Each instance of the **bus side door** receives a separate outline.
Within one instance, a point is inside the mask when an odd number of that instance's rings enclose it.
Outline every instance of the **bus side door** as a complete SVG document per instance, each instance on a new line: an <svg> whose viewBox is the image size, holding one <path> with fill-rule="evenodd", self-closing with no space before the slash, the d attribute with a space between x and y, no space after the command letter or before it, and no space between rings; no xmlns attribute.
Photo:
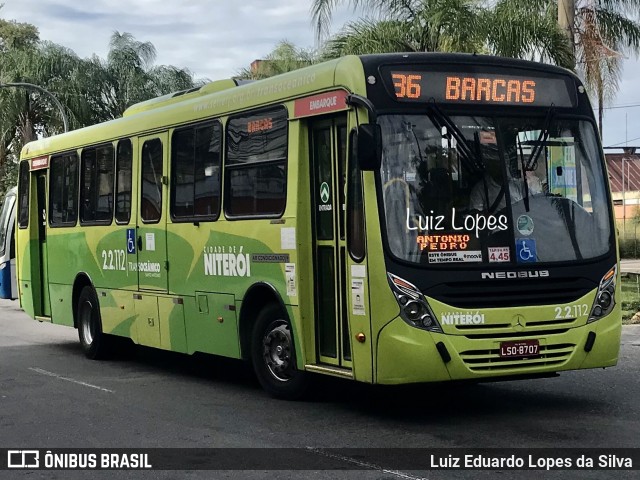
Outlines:
<svg viewBox="0 0 640 480"><path fill-rule="evenodd" d="M139 293L133 293L136 321L136 329L137 339L140 344L155 347L161 347L161 327L159 305L163 299L157 296L168 291L168 270L166 232L167 214L167 166L168 132L157 134L139 138L138 146L139 160L138 206L137 213L136 239L138 282Z"/></svg>
<svg viewBox="0 0 640 480"><path fill-rule="evenodd" d="M137 233L138 285L140 290L167 292L168 288L166 231L167 215L166 211L167 199L166 189L167 167L168 134L164 132L139 139L139 154L140 162L139 189L140 195L138 204L137 227Z"/></svg>

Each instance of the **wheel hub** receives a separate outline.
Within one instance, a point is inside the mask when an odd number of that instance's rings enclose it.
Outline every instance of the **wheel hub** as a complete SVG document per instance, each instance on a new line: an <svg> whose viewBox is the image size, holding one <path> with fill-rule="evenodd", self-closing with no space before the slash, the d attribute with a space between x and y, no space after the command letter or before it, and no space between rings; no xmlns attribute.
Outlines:
<svg viewBox="0 0 640 480"><path fill-rule="evenodd" d="M278 380L283 382L289 380L292 376L292 364L291 359L292 343L289 329L286 324L278 324L267 330L263 340L263 355L265 363L270 373Z"/></svg>

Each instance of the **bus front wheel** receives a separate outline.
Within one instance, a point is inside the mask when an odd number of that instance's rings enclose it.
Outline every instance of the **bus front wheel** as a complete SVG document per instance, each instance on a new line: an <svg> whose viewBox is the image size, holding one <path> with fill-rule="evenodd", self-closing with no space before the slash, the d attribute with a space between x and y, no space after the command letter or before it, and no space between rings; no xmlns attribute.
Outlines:
<svg viewBox="0 0 640 480"><path fill-rule="evenodd" d="M79 297L77 309L78 322L77 322L79 338L83 351L88 358L93 359L100 359L108 357L110 352L108 337L102 331L101 318L97 296L94 289L90 286L85 286L82 290Z"/></svg>
<svg viewBox="0 0 640 480"><path fill-rule="evenodd" d="M295 349L290 324L280 307L276 304L270 304L261 311L253 328L251 356L254 370L261 385L269 394L277 398L293 400L301 397L306 391L308 384L308 378L306 374L296 368L296 362Z"/></svg>

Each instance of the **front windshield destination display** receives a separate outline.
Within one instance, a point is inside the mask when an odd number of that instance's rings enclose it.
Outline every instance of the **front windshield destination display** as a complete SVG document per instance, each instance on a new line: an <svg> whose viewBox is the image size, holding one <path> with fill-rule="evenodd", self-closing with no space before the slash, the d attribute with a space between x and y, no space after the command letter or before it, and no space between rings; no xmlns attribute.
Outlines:
<svg viewBox="0 0 640 480"><path fill-rule="evenodd" d="M569 88L568 79L561 76L550 77L539 72L525 72L514 74L505 74L504 71L493 72L489 69L478 72L463 71L459 72L449 70L443 71L431 68L427 70L419 68L412 70L386 68L382 69L388 93L400 102L428 102L479 105L514 105L528 107L551 107L575 107L577 101Z"/></svg>
<svg viewBox="0 0 640 480"><path fill-rule="evenodd" d="M438 110L431 109L424 115L383 115L379 119L383 134L383 155L381 178L387 242L392 254L403 261L428 265L505 263L510 264L545 263L592 259L606 254L611 249L611 235L604 178L595 130L590 122L543 114L538 118L519 118L479 116L447 116Z"/></svg>

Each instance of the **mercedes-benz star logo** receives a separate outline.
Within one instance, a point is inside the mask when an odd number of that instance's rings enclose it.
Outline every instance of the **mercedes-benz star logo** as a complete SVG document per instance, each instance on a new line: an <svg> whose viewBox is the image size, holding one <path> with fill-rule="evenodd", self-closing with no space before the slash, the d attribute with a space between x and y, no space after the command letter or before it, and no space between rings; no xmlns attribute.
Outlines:
<svg viewBox="0 0 640 480"><path fill-rule="evenodd" d="M520 314L516 314L513 318L513 325L516 330L520 331L524 329L525 327L525 320L524 316Z"/></svg>

